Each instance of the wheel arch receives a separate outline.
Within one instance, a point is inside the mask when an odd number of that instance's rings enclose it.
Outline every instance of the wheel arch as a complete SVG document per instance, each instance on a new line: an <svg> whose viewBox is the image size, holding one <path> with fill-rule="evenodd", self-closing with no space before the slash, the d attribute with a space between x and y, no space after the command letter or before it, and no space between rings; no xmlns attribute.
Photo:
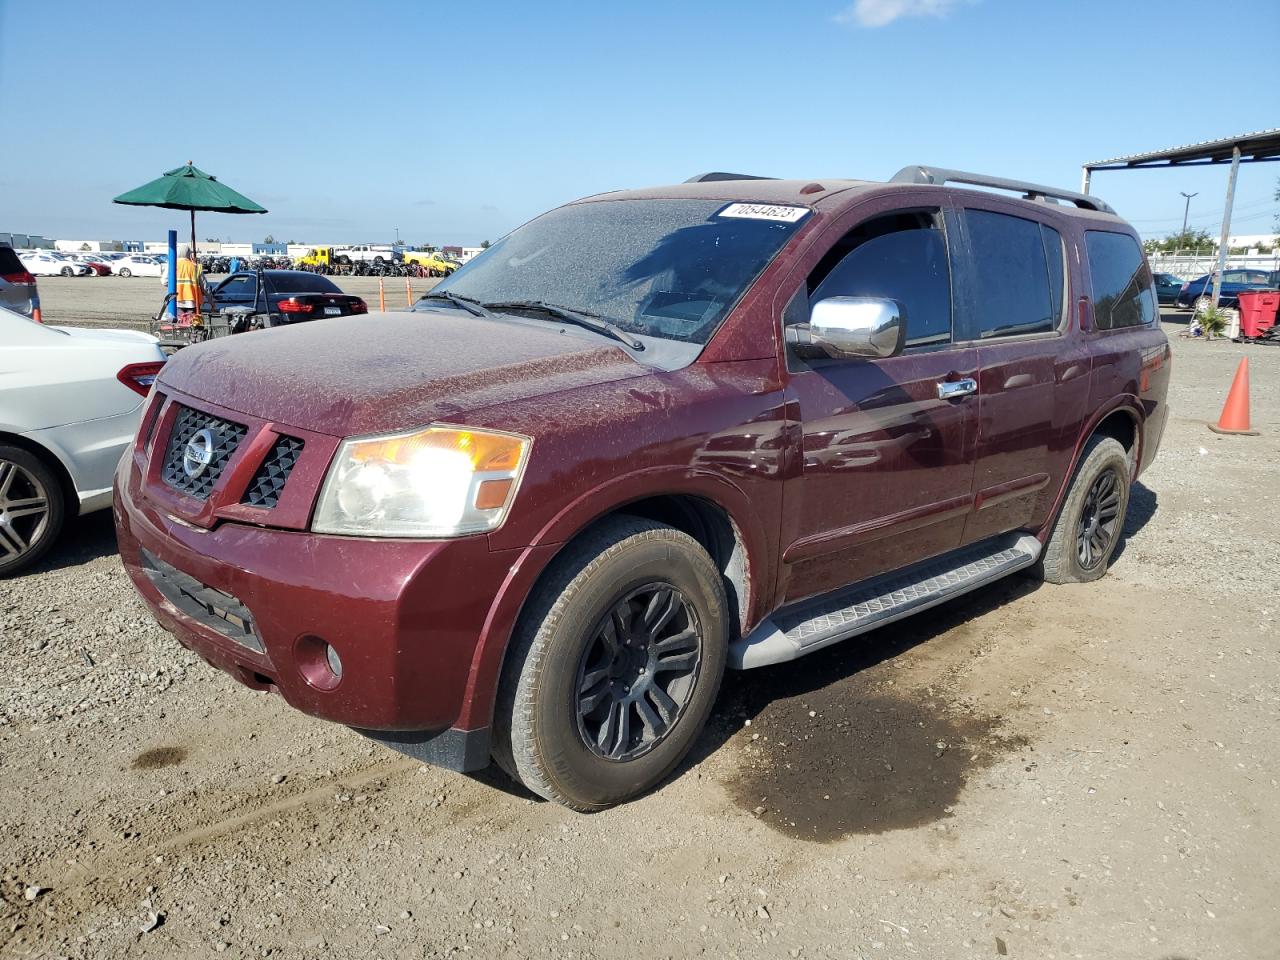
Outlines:
<svg viewBox="0 0 1280 960"><path fill-rule="evenodd" d="M25 436L0 428L0 444L14 446L24 450L39 459L51 469L58 480L68 516L75 516L79 511L79 497L71 473L59 454L45 446L36 442Z"/></svg>
<svg viewBox="0 0 1280 960"><path fill-rule="evenodd" d="M713 491L682 484L656 488L604 500L592 495L597 507L589 513L574 511L572 522L563 514L531 545L522 552L491 606L472 661L463 708L455 726L469 730L490 725L497 688L506 663L511 640L527 606L557 560L571 545L609 519L619 516L638 516L664 523L689 534L706 549L721 572L730 608L730 642L754 621L752 610L760 605L772 567L765 562L766 545L757 519L749 513L746 496L720 478L713 479L742 496L742 503L731 505Z"/></svg>
<svg viewBox="0 0 1280 960"><path fill-rule="evenodd" d="M1140 456L1143 442L1143 419L1136 397L1119 397L1112 403L1101 408L1087 422L1078 439L1071 460L1046 521L1037 534L1038 539L1045 542L1055 523L1075 478L1083 452L1089 440L1099 434L1112 437L1124 446L1129 455L1131 471L1141 462Z"/></svg>

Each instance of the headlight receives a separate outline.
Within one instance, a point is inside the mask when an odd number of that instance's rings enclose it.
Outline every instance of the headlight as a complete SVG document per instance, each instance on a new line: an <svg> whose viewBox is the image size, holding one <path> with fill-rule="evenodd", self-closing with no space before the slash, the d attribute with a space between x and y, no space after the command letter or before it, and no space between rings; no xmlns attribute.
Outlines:
<svg viewBox="0 0 1280 960"><path fill-rule="evenodd" d="M401 434L349 439L342 443L325 480L312 529L320 533L389 537L451 537L496 529L503 520L516 491L531 443L528 437L444 426Z"/></svg>

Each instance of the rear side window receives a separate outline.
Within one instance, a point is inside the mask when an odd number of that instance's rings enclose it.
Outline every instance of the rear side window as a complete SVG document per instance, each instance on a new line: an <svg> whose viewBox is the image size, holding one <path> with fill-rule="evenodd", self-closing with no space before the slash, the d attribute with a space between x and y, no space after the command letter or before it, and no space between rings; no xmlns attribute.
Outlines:
<svg viewBox="0 0 1280 960"><path fill-rule="evenodd" d="M1092 280L1096 329L1107 330L1153 323L1157 314L1150 271L1135 240L1130 235L1101 231L1085 231L1085 244Z"/></svg>
<svg viewBox="0 0 1280 960"><path fill-rule="evenodd" d="M274 292L303 293L341 293L340 288L327 278L321 275L302 272L268 273L267 278L269 284Z"/></svg>
<svg viewBox="0 0 1280 960"><path fill-rule="evenodd" d="M971 255L971 286L980 339L1051 332L1057 328L1062 314L1064 278L1062 241L1056 230L1027 219L983 210L967 209L963 211Z"/></svg>
<svg viewBox="0 0 1280 960"><path fill-rule="evenodd" d="M0 246L0 275L14 274L24 272L25 268L12 248L7 246Z"/></svg>

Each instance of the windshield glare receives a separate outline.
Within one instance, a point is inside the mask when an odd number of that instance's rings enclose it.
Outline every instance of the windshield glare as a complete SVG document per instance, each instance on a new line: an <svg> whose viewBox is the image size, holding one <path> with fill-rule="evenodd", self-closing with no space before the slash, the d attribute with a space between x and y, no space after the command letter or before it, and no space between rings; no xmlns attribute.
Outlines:
<svg viewBox="0 0 1280 960"><path fill-rule="evenodd" d="M630 333L704 345L749 286L804 220L803 208L770 207L776 219L732 214L745 205L721 200L594 200L558 208L519 228L435 287L482 303L540 301L603 317ZM439 300L424 303L422 308L439 307Z"/></svg>

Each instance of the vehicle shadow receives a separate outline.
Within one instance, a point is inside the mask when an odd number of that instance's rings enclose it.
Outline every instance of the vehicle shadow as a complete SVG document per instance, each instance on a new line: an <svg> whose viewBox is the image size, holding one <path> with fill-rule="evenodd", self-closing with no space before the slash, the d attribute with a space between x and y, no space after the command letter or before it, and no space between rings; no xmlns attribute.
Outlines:
<svg viewBox="0 0 1280 960"><path fill-rule="evenodd" d="M1129 539L1145 527L1155 515L1158 504L1158 498L1156 493L1140 481L1136 481L1131 487L1130 497L1120 539L1111 559L1112 566L1121 558L1126 549Z"/></svg>
<svg viewBox="0 0 1280 960"><path fill-rule="evenodd" d="M809 695L842 683L913 648L922 645L1039 589L1042 584L1037 578L1010 576L923 612L784 664L742 671L727 671L712 719L676 775L721 749L732 735L739 732L746 721L756 718L775 701Z"/></svg>
<svg viewBox="0 0 1280 960"><path fill-rule="evenodd" d="M118 552L116 536L111 510L102 510L84 516L69 519L59 539L41 560L21 572L17 576L30 576L78 566Z"/></svg>
<svg viewBox="0 0 1280 960"><path fill-rule="evenodd" d="M860 683L863 674L913 648L933 640L1040 588L1040 581L1022 576L1011 576L932 609L788 663L745 671L727 671L710 719L683 762L649 793L658 792L722 749L731 738L777 702L801 697L820 706L819 701L838 703L855 724L859 710L876 716L866 718L866 726L890 724L898 731L915 733L928 719L916 716L916 706L887 706L886 698ZM468 778L517 798L545 802L508 777L495 763L483 770L465 774ZM843 769L850 757L816 757L816 762ZM903 751L896 751L904 775L910 776L911 766ZM906 813L914 817L945 805L945 801ZM815 739L812 750L825 753L827 747ZM797 763L796 778L804 778Z"/></svg>
<svg viewBox="0 0 1280 960"><path fill-rule="evenodd" d="M977 733L981 722L948 722L918 706L884 697L863 675L913 648L929 643L1041 588L1041 581L1030 576L1010 576L924 612L787 663L745 671L727 671L711 719L686 758L656 790L677 779L726 747L729 741L778 702L801 698L826 714L837 708L850 724L892 725L889 743L880 745L898 758L900 772L909 776L912 768L910 752L915 746L896 739L923 729L937 733L923 740L963 738L967 733ZM968 771L960 766L950 770L931 756L920 758L920 781L929 780L937 795L899 783L895 788L911 800L894 808L887 797L878 797L872 805L881 808L874 828L914 825L934 818L954 797ZM834 755L840 744L814 740L812 749L792 748L798 790L805 766L819 766L829 778L834 770L842 777L852 777L851 757ZM1128 539L1143 529L1156 514L1158 495L1139 481L1132 488L1123 533L1112 562L1121 557ZM466 776L516 797L543 802L495 766ZM863 831L852 818L824 825L830 836ZM821 822L811 820L811 839L824 839ZM775 782L770 785L777 792L789 784ZM818 757L829 749L832 756Z"/></svg>

